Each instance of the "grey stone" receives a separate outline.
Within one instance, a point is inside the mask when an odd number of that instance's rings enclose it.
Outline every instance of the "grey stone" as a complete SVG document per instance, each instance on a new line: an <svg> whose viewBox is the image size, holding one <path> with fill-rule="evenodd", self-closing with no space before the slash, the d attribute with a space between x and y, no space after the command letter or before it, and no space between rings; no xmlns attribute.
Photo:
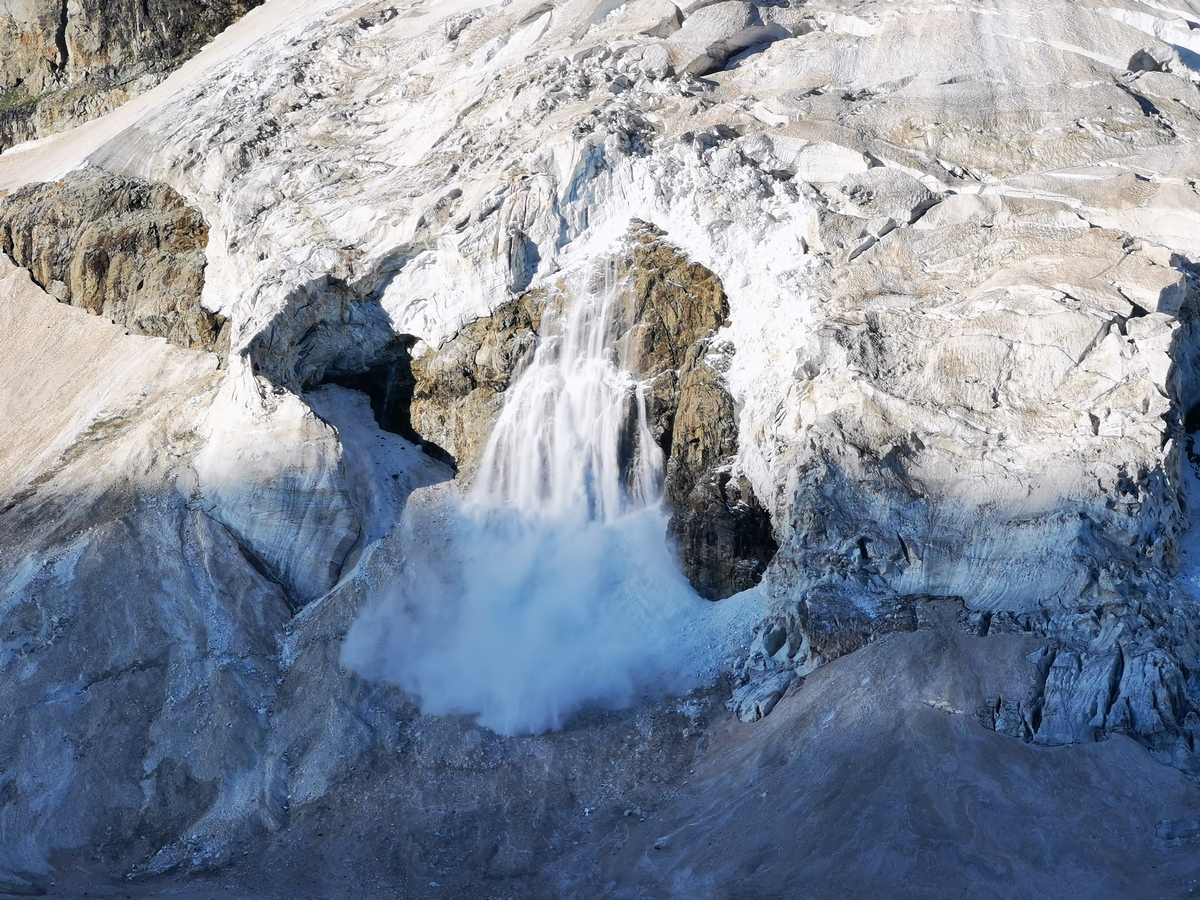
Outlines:
<svg viewBox="0 0 1200 900"><path fill-rule="evenodd" d="M795 673L791 668L764 673L735 689L727 707L744 723L755 722L770 714L796 677Z"/></svg>

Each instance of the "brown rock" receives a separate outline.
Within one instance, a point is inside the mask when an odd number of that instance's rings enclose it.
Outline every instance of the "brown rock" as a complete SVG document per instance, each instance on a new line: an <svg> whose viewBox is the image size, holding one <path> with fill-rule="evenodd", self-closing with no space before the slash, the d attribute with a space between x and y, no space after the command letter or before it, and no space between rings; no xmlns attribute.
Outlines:
<svg viewBox="0 0 1200 900"><path fill-rule="evenodd" d="M205 350L225 354L228 350L228 329L224 318L201 307L208 228L202 216L169 187L118 176L94 168L75 171L58 183L26 186L0 202L0 248L19 265L29 268L34 281L61 301L109 319L137 334L162 337L184 348Z"/></svg>
<svg viewBox="0 0 1200 900"><path fill-rule="evenodd" d="M733 401L723 382L722 375L728 364L729 349L712 353L709 341L701 341L690 347L679 377L679 388L673 440L671 444L665 492L668 502L674 506L682 506L690 492L705 478L737 453L737 424Z"/></svg>
<svg viewBox="0 0 1200 900"><path fill-rule="evenodd" d="M412 429L419 435L428 452L456 466L462 476L470 479L478 465L494 423L503 407L503 394L517 371L533 357L546 297L545 291L535 289L501 305L493 315L475 320L439 349L415 355L411 363L414 383L410 416Z"/></svg>
<svg viewBox="0 0 1200 900"><path fill-rule="evenodd" d="M776 549L768 514L759 505L747 480L731 475L737 451L737 411L722 378L732 348L713 346L713 335L726 322L730 307L719 277L686 257L649 225L636 224L630 253L624 265L626 289L622 295L621 318L630 325L617 343L628 368L648 383L646 393L651 429L668 459L663 499L673 515L667 531L683 571L700 595L716 601L756 585Z"/></svg>
<svg viewBox="0 0 1200 900"><path fill-rule="evenodd" d="M662 240L662 233L644 223L635 223L630 252L618 267L624 285L618 318L625 328L617 343L622 359L629 370L642 379L652 379L664 371L682 369L688 349L713 333L727 321L729 310L728 301L719 278L708 269L689 260L674 247Z"/></svg>
<svg viewBox="0 0 1200 900"><path fill-rule="evenodd" d="M713 335L728 320L728 301L719 278L663 240L663 234L645 223L635 222L626 254L617 262L618 304L613 324L613 340L623 364L643 383L651 432L668 459L664 498L672 517L668 532L684 573L703 597L718 600L755 585L777 549L768 514L759 505L747 480L731 473L737 450L736 409L722 378L732 349L713 347ZM434 453L452 461L467 478L473 476L504 403L504 391L532 357L545 304L566 302L561 285L558 294L531 291L499 307L494 314L467 325L450 343L413 359L412 427Z"/></svg>
<svg viewBox="0 0 1200 900"><path fill-rule="evenodd" d="M23 140L44 136L88 118L103 114L136 94L147 90L262 0L79 0L11 0L0 18L0 47L4 47L4 63L0 70L0 150Z"/></svg>

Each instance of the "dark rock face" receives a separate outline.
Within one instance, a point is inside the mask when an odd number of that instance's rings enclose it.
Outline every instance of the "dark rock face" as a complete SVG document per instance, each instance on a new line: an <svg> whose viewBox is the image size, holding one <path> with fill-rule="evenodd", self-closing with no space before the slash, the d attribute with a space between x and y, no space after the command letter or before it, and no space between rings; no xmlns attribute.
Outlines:
<svg viewBox="0 0 1200 900"><path fill-rule="evenodd" d="M668 461L663 495L672 515L668 532L682 569L702 597L719 600L757 584L777 548L768 515L755 498L750 484L732 470L737 451L736 407L722 379L733 348L714 342L713 335L727 321L728 301L718 276L686 258L649 225L636 222L627 251L617 264L619 299L614 325L615 346L624 366L644 384L650 429ZM491 316L474 321L443 347L416 357L411 364L414 383L410 424L436 456L440 450L468 478L475 472L504 400L504 391L534 355L544 306L564 299L538 289L505 303Z"/></svg>
<svg viewBox="0 0 1200 900"><path fill-rule="evenodd" d="M748 481L730 470L737 450L736 420L732 399L723 386L717 366L723 369L729 351L715 350L704 341L691 348L680 378L679 400L664 492L666 501L673 513L668 532L678 551L684 572L702 596L716 601L756 585L777 549L768 513L759 504Z"/></svg>
<svg viewBox="0 0 1200 900"><path fill-rule="evenodd" d="M62 0L17 0L7 5L12 14L0 17L0 46L5 48L4 66L0 68L0 150L27 139L43 136L104 113L155 84L243 14L259 4L260 0L85 0L68 4Z"/></svg>
<svg viewBox="0 0 1200 900"><path fill-rule="evenodd" d="M416 442L421 440L411 424L411 408L415 386L410 352L415 340L409 336L400 336L382 350L377 360L361 371L349 374L335 374L328 377L327 382L367 394L377 424L381 429Z"/></svg>
<svg viewBox="0 0 1200 900"><path fill-rule="evenodd" d="M709 270L687 259L648 225L636 228L625 269L622 317L631 324L619 343L628 368L650 385L647 401L652 431L668 459L663 498L673 515L668 530L682 569L700 595L714 601L756 585L777 549L768 513L759 504L748 481L732 471L737 449L737 411L722 378L733 351L729 345L714 343L713 336L728 317L728 302L719 278Z"/></svg>
<svg viewBox="0 0 1200 900"><path fill-rule="evenodd" d="M110 319L137 334L162 337L182 347L226 354L230 343L225 318L200 306L208 231L204 218L171 188L115 175L94 168L75 171L58 183L30 185L0 201L0 248L19 265L29 268L34 281L58 300Z"/></svg>

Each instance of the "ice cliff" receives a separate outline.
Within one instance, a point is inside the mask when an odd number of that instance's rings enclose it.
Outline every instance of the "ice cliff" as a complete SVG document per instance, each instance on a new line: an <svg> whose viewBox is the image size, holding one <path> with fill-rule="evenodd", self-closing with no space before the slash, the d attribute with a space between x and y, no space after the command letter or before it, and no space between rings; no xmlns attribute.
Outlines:
<svg viewBox="0 0 1200 900"><path fill-rule="evenodd" d="M482 875L529 894L767 895L800 878L813 897L906 871L895 895L927 896L929 871L967 872L989 845L1002 856L983 881L1044 893L1080 850L1066 828L1049 835L1049 858L1007 838L1016 823L1069 819L1076 797L1103 820L1096 897L1139 888L1137 860L1155 859L1157 891L1179 888L1196 865L1200 652L1190 433L1200 427L1196 318L1200 247L1200 6L1186 0L887 2L883 0L386 2L266 0L154 88L96 120L0 153L0 347L0 888L50 890L50 881L219 870L272 897L255 873L292 870L324 836L356 889L473 890ZM584 711L559 734L502 738L463 718L426 717L385 671L342 656L343 638L405 569L438 557L448 504L471 485L508 394L548 337L541 320L579 300L580 280L601 259L619 276L617 349L638 383L648 435L662 452L669 542L699 593L740 607L716 638L727 674L684 699L655 697L626 712ZM829 824L841 771L878 771L888 756L900 768L846 797L873 843L842 876L762 840L796 833L845 862L855 840ZM962 765L938 776L1007 806L989 817L927 791L932 748ZM3 6L0 50L24 60L32 24ZM728 857L709 858L687 824L712 808ZM956 847L910 870L905 841L923 836ZM46 82L68 79L62 56L34 49ZM1113 814L1111 796L1141 786L1155 799ZM760 784L798 797L754 814ZM916 824L891 832L899 792ZM995 766L1023 786L1006 801Z"/></svg>

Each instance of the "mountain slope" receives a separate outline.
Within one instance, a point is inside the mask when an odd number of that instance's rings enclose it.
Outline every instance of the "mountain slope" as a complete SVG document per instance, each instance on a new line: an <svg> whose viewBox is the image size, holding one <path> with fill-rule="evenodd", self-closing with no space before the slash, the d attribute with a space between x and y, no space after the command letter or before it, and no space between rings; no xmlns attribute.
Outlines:
<svg viewBox="0 0 1200 900"><path fill-rule="evenodd" d="M228 359L134 335L56 303L11 266L4 275L6 452L0 456L0 604L4 633L0 867L13 885L47 887L54 870L81 879L221 870L246 890L327 835L354 885L443 885L488 896L481 874L516 892L765 895L800 877L820 892L893 880L949 893L903 861L912 854L998 891L1052 892L1068 866L1094 870L1093 894L1180 890L1196 851L1190 799L1200 705L1195 585L1177 575L1190 524L1189 431L1196 430L1197 162L1200 7L1188 2L702 2L680 7L664 0L367 3L267 0L152 90L92 123L0 154L0 220L26 186L87 166L168 188L208 223L200 304L229 323ZM342 641L361 612L386 598L412 556L399 525L405 510L442 523L463 491L427 423L454 422L455 457L477 460L529 343L552 338L533 325L601 260L612 260L631 308L649 264L628 247L652 233L680 297L720 292L718 328L683 340L695 358L653 372L674 381L680 431L721 448L690 534L730 535L721 509L759 508L778 548L759 585L727 602L728 679L686 702L648 698L630 712L582 713L557 735L499 738L461 718L419 717L422 700L343 665ZM723 856L695 837L655 842L710 813L718 816ZM662 782L646 788L625 755L644 730ZM439 773L421 810L388 814L427 770ZM1028 825L1036 818L1105 821L1093 847L1079 830ZM747 778L788 803L752 810ZM1042 856L1011 834L1023 824L1050 843ZM1138 880L1137 855L1159 859L1158 881ZM242 847L264 849L263 870L236 863ZM816 845L807 858L766 833ZM586 787L572 786L565 769L591 769ZM108 175L89 202L106 207Z"/></svg>

